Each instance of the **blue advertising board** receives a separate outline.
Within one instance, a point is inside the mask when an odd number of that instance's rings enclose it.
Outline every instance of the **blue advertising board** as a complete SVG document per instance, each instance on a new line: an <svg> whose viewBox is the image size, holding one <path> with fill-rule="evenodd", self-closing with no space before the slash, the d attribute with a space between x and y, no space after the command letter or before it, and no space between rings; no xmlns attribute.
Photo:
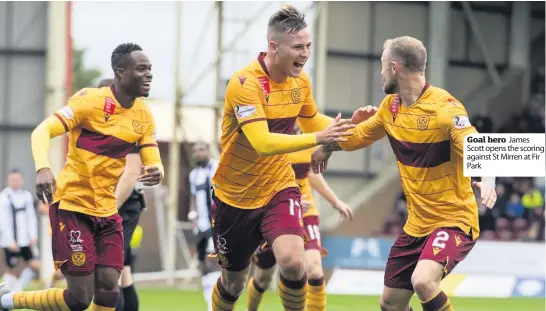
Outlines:
<svg viewBox="0 0 546 311"><path fill-rule="evenodd" d="M359 238L337 237L323 237L322 246L328 250L328 255L323 258L323 264L325 268L367 269L384 269L391 248L394 242L394 239L372 238Z"/></svg>

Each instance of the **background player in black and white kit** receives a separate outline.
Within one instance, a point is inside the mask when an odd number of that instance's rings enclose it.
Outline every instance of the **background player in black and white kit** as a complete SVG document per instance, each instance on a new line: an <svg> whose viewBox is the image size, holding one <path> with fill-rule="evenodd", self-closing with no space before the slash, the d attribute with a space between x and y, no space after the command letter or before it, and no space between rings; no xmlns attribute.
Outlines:
<svg viewBox="0 0 546 311"><path fill-rule="evenodd" d="M23 188L24 181L22 173L17 169L13 169L8 176L8 187L0 192L0 245L4 250L7 269L3 277L4 281L11 285L14 290L22 291L31 281L39 270L39 262L35 257L36 253L32 250L37 246L38 236L38 227L33 198L32 194ZM20 261L21 258L26 266L22 271L19 278L15 275L14 269Z"/></svg>
<svg viewBox="0 0 546 311"><path fill-rule="evenodd" d="M212 211L212 197L211 182L218 165L218 161L210 158L210 147L208 143L204 142L196 142L193 147L193 157L196 162L196 167L190 172L189 181L191 193L189 219L194 225L194 232L197 236L197 249L199 266L202 276L202 284L205 300L209 306L209 311L212 307L211 303L212 295L212 288L219 276L218 265L215 260L207 260L208 254L214 252L214 248L212 240Z"/></svg>

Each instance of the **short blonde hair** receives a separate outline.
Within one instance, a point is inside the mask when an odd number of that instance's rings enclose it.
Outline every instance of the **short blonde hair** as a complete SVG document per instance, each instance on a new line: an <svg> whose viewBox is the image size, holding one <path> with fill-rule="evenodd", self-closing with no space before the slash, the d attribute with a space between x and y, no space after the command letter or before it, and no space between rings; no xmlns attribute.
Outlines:
<svg viewBox="0 0 546 311"><path fill-rule="evenodd" d="M424 72L426 68L427 58L427 52L423 43L418 39L408 36L402 36L386 40L383 46L384 50L389 50L390 56L403 62L403 64L410 72Z"/></svg>

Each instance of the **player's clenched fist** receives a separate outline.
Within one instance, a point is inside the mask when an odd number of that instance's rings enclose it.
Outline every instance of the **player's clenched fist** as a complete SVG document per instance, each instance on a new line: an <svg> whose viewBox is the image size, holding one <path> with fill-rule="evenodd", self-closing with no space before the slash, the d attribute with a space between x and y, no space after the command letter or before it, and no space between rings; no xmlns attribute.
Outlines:
<svg viewBox="0 0 546 311"><path fill-rule="evenodd" d="M152 167L144 167L143 169L144 173L139 177L138 181L142 182L144 186L154 186L158 184L159 184L162 179L162 173L160 169L159 168L155 166L150 166Z"/></svg>
<svg viewBox="0 0 546 311"><path fill-rule="evenodd" d="M38 171L36 179L36 194L41 201L45 204L51 203L52 201L53 195L56 190L56 182L54 176L49 168L43 168Z"/></svg>
<svg viewBox="0 0 546 311"><path fill-rule="evenodd" d="M352 121L348 119L341 119L341 115L339 112L338 114L332 123L327 127L321 131L316 134L317 142L319 145L332 143L335 142L342 142L347 140L345 137L354 135L349 130L353 129L356 126L350 122Z"/></svg>

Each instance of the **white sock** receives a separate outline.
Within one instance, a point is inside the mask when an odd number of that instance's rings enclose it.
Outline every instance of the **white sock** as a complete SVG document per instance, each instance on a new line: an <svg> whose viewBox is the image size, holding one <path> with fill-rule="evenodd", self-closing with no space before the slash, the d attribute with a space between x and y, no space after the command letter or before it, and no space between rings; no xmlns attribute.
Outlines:
<svg viewBox="0 0 546 311"><path fill-rule="evenodd" d="M13 300L14 293L12 292L10 293L8 293L2 296L1 300L1 304L3 308L8 309L14 309L14 298Z"/></svg>
<svg viewBox="0 0 546 311"><path fill-rule="evenodd" d="M22 272L19 279L19 282L15 288L14 286L14 291L20 291L24 290L33 279L35 274L34 273L30 267L26 267Z"/></svg>
<svg viewBox="0 0 546 311"><path fill-rule="evenodd" d="M206 302L210 305L212 301L212 297L213 287L214 285L217 281L221 274L221 272L217 271L219 272L212 272L207 274L202 277L202 285L204 297Z"/></svg>
<svg viewBox="0 0 546 311"><path fill-rule="evenodd" d="M47 289L51 288L53 283L53 276L49 276L51 277L47 277L44 281L44 288Z"/></svg>
<svg viewBox="0 0 546 311"><path fill-rule="evenodd" d="M16 276L15 276L11 274L7 273L3 275L3 280L9 284L12 289L16 287L18 281Z"/></svg>

